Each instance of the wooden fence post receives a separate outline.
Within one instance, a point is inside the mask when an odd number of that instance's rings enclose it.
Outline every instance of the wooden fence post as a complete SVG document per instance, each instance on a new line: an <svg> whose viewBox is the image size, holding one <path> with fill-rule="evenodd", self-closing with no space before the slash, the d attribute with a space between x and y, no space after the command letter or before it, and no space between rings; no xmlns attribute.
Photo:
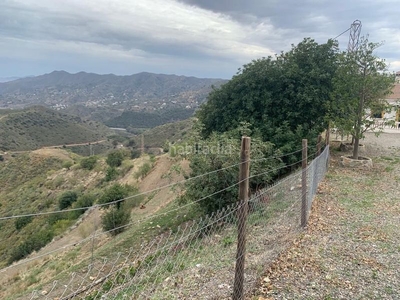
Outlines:
<svg viewBox="0 0 400 300"><path fill-rule="evenodd" d="M307 139L303 139L302 142L302 197L301 218L301 227L305 227L307 223L307 152Z"/></svg>
<svg viewBox="0 0 400 300"><path fill-rule="evenodd" d="M243 287L244 283L244 268L245 264L246 242L246 226L248 210L249 186L249 178L250 156L250 137L242 137L240 158L239 185L239 197L240 205L238 213L238 233L237 248L236 259L235 274L233 296L232 300L244 300L244 291Z"/></svg>
<svg viewBox="0 0 400 300"><path fill-rule="evenodd" d="M330 124L328 124L328 127L325 134L325 139L326 141L325 140L326 145L329 145L330 141Z"/></svg>
<svg viewBox="0 0 400 300"><path fill-rule="evenodd" d="M321 134L318 135L317 144L317 155L318 157L321 153L321 146L322 138Z"/></svg>

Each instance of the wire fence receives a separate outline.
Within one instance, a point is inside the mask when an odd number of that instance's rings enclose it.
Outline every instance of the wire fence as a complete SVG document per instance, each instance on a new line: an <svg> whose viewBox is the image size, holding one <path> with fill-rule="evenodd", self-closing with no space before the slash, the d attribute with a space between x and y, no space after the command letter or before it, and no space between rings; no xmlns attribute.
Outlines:
<svg viewBox="0 0 400 300"><path fill-rule="evenodd" d="M87 300L102 299L229 299L236 296L233 287L238 247L245 251L245 260L243 282L245 295L251 292L268 264L272 262L298 235L301 230L301 212L303 195L307 200L307 216L319 184L324 177L327 170L329 155L329 145L321 153L307 165L307 188L304 196L302 186L302 169L298 170L273 185L258 191L251 196L248 203L239 202L201 219L187 221L175 229L165 231L150 240L142 240L139 246L111 255L103 255L99 254L87 259L90 263L77 269L67 278L61 277L33 291L26 299L83 299ZM246 244L238 244L238 227L240 212L245 204L248 214L246 222ZM92 239L88 238L78 249L98 247L104 242L104 238L93 235Z"/></svg>

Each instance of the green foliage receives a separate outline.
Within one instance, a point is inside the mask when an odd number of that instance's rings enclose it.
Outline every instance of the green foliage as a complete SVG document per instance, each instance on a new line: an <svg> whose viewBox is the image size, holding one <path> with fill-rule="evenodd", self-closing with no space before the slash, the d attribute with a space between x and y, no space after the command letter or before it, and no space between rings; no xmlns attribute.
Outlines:
<svg viewBox="0 0 400 300"><path fill-rule="evenodd" d="M135 173L135 178L137 179L141 178L142 179L151 171L152 167L150 163L146 162L140 167L137 173Z"/></svg>
<svg viewBox="0 0 400 300"><path fill-rule="evenodd" d="M16 247L11 251L11 255L9 261L9 263L19 260L27 256L34 251L36 251L40 249L53 239L53 232L49 229L46 230L42 230L37 232L32 235L27 239Z"/></svg>
<svg viewBox="0 0 400 300"><path fill-rule="evenodd" d="M122 162L124 159L124 154L121 152L123 151L113 151L107 155L106 163L111 167L117 167L121 166Z"/></svg>
<svg viewBox="0 0 400 300"><path fill-rule="evenodd" d="M331 104L331 118L337 128L345 134L351 134L355 140L355 144L353 150L353 158L358 159L359 140L363 137L365 132L369 130L378 132L382 130L373 120L374 114L384 112L389 104L384 100L391 91L394 83L394 75L387 73L387 66L384 60L374 55L374 51L380 46L380 44L368 42L368 38L361 38L358 49L353 52L344 52L339 57L339 68L333 82L335 87L334 94L335 99Z"/></svg>
<svg viewBox="0 0 400 300"><path fill-rule="evenodd" d="M136 149L132 149L134 150L131 150L130 154L130 158L133 159L139 158L141 154L141 151Z"/></svg>
<svg viewBox="0 0 400 300"><path fill-rule="evenodd" d="M86 211L88 207L90 207L94 204L95 198L95 196L91 194L86 194L79 196L77 200L73 205L72 208L85 208L80 210L71 211L70 214L69 218L72 219L76 219Z"/></svg>
<svg viewBox="0 0 400 300"><path fill-rule="evenodd" d="M249 133L248 124L243 124L238 129L221 134L213 133L206 139L201 138L196 130L192 135L194 138L191 142L194 146L185 145L175 146L175 148L170 150L187 157L190 161L191 177L195 177L207 173L212 172L211 174L187 181L185 185L185 194L179 198L181 203L185 203L202 199L198 204L204 213L208 214L232 204L238 201L238 188L237 183L239 170L240 136L245 132ZM250 189L255 190L259 187L270 183L278 173L277 169L284 164L278 159L262 159L281 152L274 152L272 143L264 142L259 138L253 137L251 143L251 158L255 160L251 164L251 174L258 175L250 179ZM236 166L225 169L226 167L235 165Z"/></svg>
<svg viewBox="0 0 400 300"><path fill-rule="evenodd" d="M107 167L105 178L104 180L107 182L111 181L117 178L118 174L118 172L116 168L114 167L109 167L108 169Z"/></svg>
<svg viewBox="0 0 400 300"><path fill-rule="evenodd" d="M114 208L110 208L110 210L106 212L102 218L102 226L104 231L110 231L110 234L114 236L124 231L125 227L120 228L130 222L130 212L131 211L116 207L112 207Z"/></svg>
<svg viewBox="0 0 400 300"><path fill-rule="evenodd" d="M33 218L32 216L28 216L24 217L18 218L15 220L15 226L16 230L20 230L27 225L32 222Z"/></svg>
<svg viewBox="0 0 400 300"><path fill-rule="evenodd" d="M97 157L95 156L89 156L91 157L84 158L80 161L80 165L83 169L92 170L95 166L97 161Z"/></svg>
<svg viewBox="0 0 400 300"><path fill-rule="evenodd" d="M288 153L300 148L302 139L308 138L310 144L315 141L319 133L327 127L326 118L333 88L332 80L336 71L337 45L331 40L324 44L319 45L314 40L305 39L286 53L282 53L274 58L270 57L254 60L250 63L245 65L229 82L211 92L206 103L202 106L197 115L199 119L204 125L202 132L203 137L208 137L215 131L221 133L238 128L241 122L246 122L250 124L250 129L264 141L269 141L284 153Z"/></svg>
<svg viewBox="0 0 400 300"><path fill-rule="evenodd" d="M74 191L66 191L60 196L58 201L59 203L59 209L62 210L71 206L72 204L73 203L77 201L78 197L77 193Z"/></svg>
<svg viewBox="0 0 400 300"><path fill-rule="evenodd" d="M129 188L127 186L123 186L119 184L114 184L104 192L104 194L100 197L99 202L99 204L105 204L123 199L128 196L129 192ZM121 205L122 201L115 203L118 209ZM108 207L108 206L109 205L105 206Z"/></svg>
<svg viewBox="0 0 400 300"><path fill-rule="evenodd" d="M69 160L68 161L64 161L62 165L62 167L67 169L69 170L73 164L73 162Z"/></svg>
<svg viewBox="0 0 400 300"><path fill-rule="evenodd" d="M47 218L47 222L49 225L53 225L59 221L59 220L63 220L68 218L68 214L65 212L60 212L58 213L54 213L50 214Z"/></svg>

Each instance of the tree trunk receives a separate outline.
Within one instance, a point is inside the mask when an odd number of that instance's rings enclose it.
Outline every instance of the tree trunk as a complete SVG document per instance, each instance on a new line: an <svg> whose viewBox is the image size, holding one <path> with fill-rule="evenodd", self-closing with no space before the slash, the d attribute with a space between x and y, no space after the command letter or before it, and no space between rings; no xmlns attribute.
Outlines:
<svg viewBox="0 0 400 300"><path fill-rule="evenodd" d="M354 137L354 142L353 155L353 159L358 159L359 155L359 141L360 139L356 137Z"/></svg>

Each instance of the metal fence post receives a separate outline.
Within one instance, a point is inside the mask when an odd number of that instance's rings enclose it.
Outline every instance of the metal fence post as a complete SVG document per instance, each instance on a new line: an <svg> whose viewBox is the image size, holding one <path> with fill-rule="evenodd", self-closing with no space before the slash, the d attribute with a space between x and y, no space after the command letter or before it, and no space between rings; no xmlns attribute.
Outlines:
<svg viewBox="0 0 400 300"><path fill-rule="evenodd" d="M238 213L238 233L237 248L236 259L235 274L233 296L232 300L244 300L244 291L243 287L244 283L244 271L246 247L246 226L248 210L249 186L250 148L250 137L242 137L240 158L239 185L239 197L240 205Z"/></svg>
<svg viewBox="0 0 400 300"><path fill-rule="evenodd" d="M301 227L305 227L307 223L307 139L303 139L302 142L302 196L301 217Z"/></svg>

